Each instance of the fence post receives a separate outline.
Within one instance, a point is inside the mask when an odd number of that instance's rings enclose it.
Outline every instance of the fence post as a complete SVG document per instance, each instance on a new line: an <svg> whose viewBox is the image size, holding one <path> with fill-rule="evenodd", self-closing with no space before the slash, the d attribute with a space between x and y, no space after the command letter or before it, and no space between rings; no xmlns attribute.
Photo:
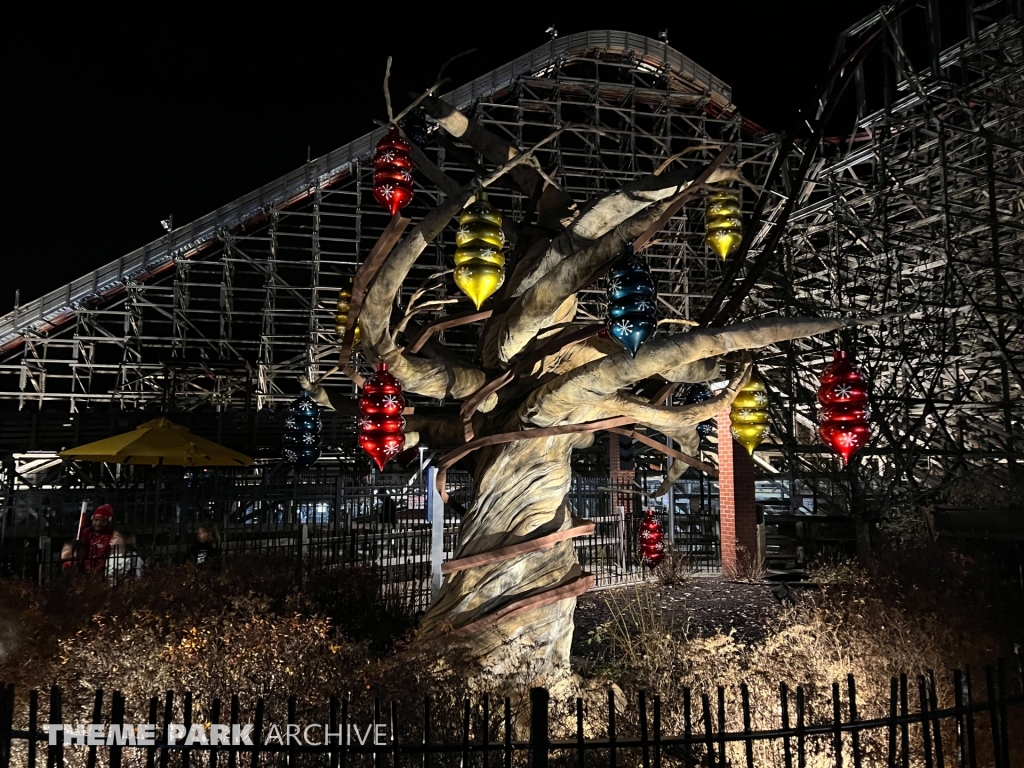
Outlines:
<svg viewBox="0 0 1024 768"><path fill-rule="evenodd" d="M438 469L434 467L428 467L425 492L427 517L431 524L431 546L430 553L431 575L431 602L435 599L441 587L442 581L441 566L444 556L444 505L436 484Z"/></svg>
<svg viewBox="0 0 1024 768"><path fill-rule="evenodd" d="M50 536L39 536L39 566L38 583L43 587L51 581L53 564L52 559L52 542Z"/></svg>
<svg viewBox="0 0 1024 768"><path fill-rule="evenodd" d="M548 738L549 716L549 692L544 688L531 688L530 694L531 704L530 737L531 761L531 768L548 768L549 743Z"/></svg>
<svg viewBox="0 0 1024 768"><path fill-rule="evenodd" d="M342 514L346 514L346 522L348 518L345 509L344 476L339 473L335 479L335 500L333 513L331 522L332 528L331 537L332 537L331 560L331 564L337 564L340 560L340 551L339 540ZM346 524L345 531L348 532L349 526Z"/></svg>
<svg viewBox="0 0 1024 768"><path fill-rule="evenodd" d="M297 560L299 581L300 585L304 585L306 576L306 567L305 560L309 551L309 523L300 523L297 540Z"/></svg>
<svg viewBox="0 0 1024 768"><path fill-rule="evenodd" d="M62 693L60 688L53 686L50 692L49 715L49 723L54 724L63 723L62 704ZM59 738L53 746L48 745L47 760L47 764L48 768L64 768L63 738Z"/></svg>
<svg viewBox="0 0 1024 768"><path fill-rule="evenodd" d="M125 703L123 695L118 691L114 691L112 699L112 704L110 720L112 726L116 725L121 727L123 733L125 709ZM123 747L119 744L115 743L110 746L108 754L108 764L110 768L121 768Z"/></svg>
<svg viewBox="0 0 1024 768"><path fill-rule="evenodd" d="M9 768L13 741L14 695L14 688L12 684L0 690L0 768Z"/></svg>

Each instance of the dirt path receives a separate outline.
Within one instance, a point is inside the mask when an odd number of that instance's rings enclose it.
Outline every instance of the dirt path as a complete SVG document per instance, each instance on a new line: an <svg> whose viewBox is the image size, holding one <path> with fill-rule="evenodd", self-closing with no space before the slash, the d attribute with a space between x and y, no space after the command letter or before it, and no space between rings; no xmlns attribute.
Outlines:
<svg viewBox="0 0 1024 768"><path fill-rule="evenodd" d="M650 589L655 606L662 611L663 620L677 631L686 628L691 635L708 636L720 631L726 633L732 629L740 642L753 642L764 637L767 623L778 616L781 606L772 591L772 584L730 582L719 577L709 578L694 578L684 584L666 587L655 584L643 585L640 589ZM590 592L578 598L575 616L575 628L572 650L574 656L590 656L594 651L594 644L588 642L595 630L611 618L609 600L622 602L636 598L636 586L627 586Z"/></svg>

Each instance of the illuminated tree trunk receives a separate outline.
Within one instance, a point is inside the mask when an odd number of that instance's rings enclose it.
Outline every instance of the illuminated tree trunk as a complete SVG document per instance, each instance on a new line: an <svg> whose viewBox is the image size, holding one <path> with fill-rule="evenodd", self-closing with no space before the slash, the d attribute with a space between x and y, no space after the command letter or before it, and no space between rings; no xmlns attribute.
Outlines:
<svg viewBox="0 0 1024 768"><path fill-rule="evenodd" d="M585 583L572 539L557 543L551 548L469 568L447 576L439 595L424 618L420 636L427 641L454 630L487 672L503 677L523 675L535 681L568 669L575 595L534 608L528 601L541 599L559 587ZM590 444L591 435L573 435L518 442L481 450L475 477L476 498L462 520L456 559L485 554L571 528L573 523L567 496L571 484L570 455L573 448ZM509 609L522 611L496 623L487 618Z"/></svg>
<svg viewBox="0 0 1024 768"><path fill-rule="evenodd" d="M368 275L357 274L352 296L353 308L364 298L358 317L362 348L368 363L384 360L407 394L477 403L460 418L409 417L406 444L458 449L472 435L511 434L515 441L479 448L475 453L475 498L462 522L456 565L424 619L419 636L422 643L447 638L465 641L483 672L529 684L567 672L576 596L588 583L577 562L572 538L559 534L574 526L566 497L571 483L571 452L592 442L591 424L608 420L654 430L674 440L684 454L696 452L696 425L728 407L751 373L750 350L855 324L840 318L773 318L716 329L689 330L672 324L644 345L633 359L611 340L598 338L596 325L576 320L577 296L616 260L625 242L649 236L702 185L737 180L738 169L721 167L730 150L726 148L702 170L658 173L639 178L597 200L574 202L541 171L530 151L517 150L433 96L422 103L444 131L469 144L497 169L460 188L414 148L413 159L444 192L445 199L409 229ZM435 341L415 342L414 299L399 314L397 301L410 268L433 241L481 190L507 172L532 205L539 228L509 228L509 246L521 255L501 292L495 295L476 355L460 355ZM718 379L723 360L744 363L715 398L673 408L637 396L640 382L697 383ZM302 384L321 404L330 405L331 393L303 378ZM678 462L666 482L671 483L687 464Z"/></svg>

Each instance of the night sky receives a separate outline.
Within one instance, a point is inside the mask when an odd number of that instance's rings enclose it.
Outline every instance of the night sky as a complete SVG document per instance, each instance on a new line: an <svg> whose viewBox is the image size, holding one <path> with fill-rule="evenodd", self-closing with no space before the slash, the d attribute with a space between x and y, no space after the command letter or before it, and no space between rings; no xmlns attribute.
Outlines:
<svg viewBox="0 0 1024 768"><path fill-rule="evenodd" d="M772 130L786 129L823 79L838 33L877 7L877 0L831 3L818 1L776 3L659 3L657 17L630 17L627 3L601 4L604 11L581 14L577 5L513 5L507 14L490 4L472 12L456 5L422 5L407 18L383 5L346 17L343 4L282 14L282 6L244 6L232 17L194 9L187 15L175 4L138 7L131 16L63 11L47 4L6 27L3 156L7 196L0 313L11 310L17 287L24 303L164 234L159 221L172 212L178 227L305 163L308 147L315 158L375 128L372 120L386 117L381 85L387 54L394 55L392 93L398 110L409 100L408 93L428 87L444 60L473 46L479 49L450 67L448 89L487 72L547 41L545 28L553 22L561 35L592 29L620 29L655 37L667 27L670 44L733 87L733 99L745 116Z"/></svg>

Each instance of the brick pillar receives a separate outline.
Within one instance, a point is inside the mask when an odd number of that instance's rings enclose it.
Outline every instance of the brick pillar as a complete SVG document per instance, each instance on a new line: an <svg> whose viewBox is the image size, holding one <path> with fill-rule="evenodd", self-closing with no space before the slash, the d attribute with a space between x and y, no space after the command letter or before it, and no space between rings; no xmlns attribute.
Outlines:
<svg viewBox="0 0 1024 768"><path fill-rule="evenodd" d="M631 467L627 468L622 467L620 443L620 436L614 433L608 433L609 445L609 475L613 482L620 481L628 483L632 482L635 476L635 469Z"/></svg>
<svg viewBox="0 0 1024 768"><path fill-rule="evenodd" d="M732 438L730 417L728 408L717 415L721 546L722 569L724 574L735 573L741 557L739 547L743 548L742 557L748 560L759 557L754 478L754 464L744 448Z"/></svg>

